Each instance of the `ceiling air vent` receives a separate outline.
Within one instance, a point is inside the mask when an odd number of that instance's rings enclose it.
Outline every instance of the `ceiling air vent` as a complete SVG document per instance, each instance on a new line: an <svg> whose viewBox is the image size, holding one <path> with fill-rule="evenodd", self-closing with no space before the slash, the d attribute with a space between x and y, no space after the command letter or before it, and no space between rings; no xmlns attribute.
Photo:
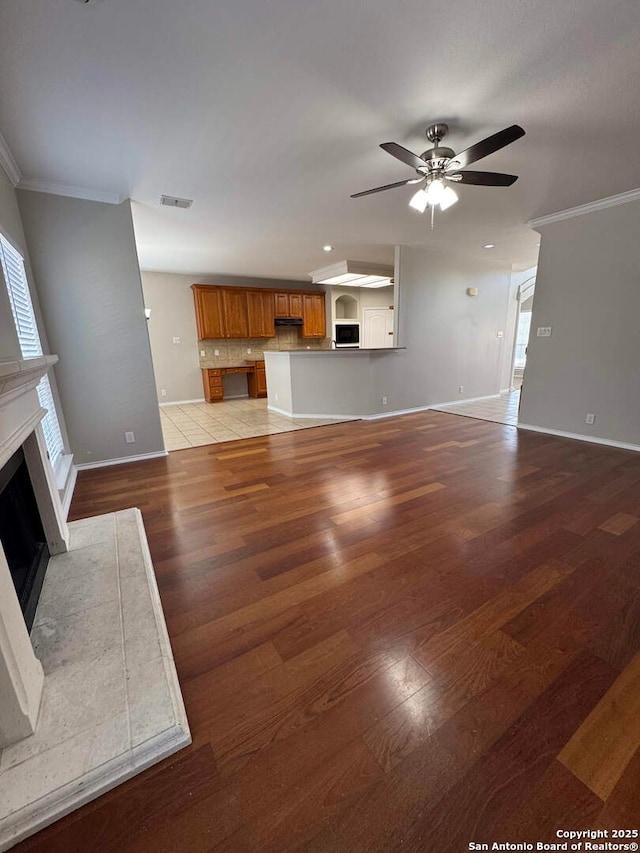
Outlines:
<svg viewBox="0 0 640 853"><path fill-rule="evenodd" d="M193 203L193 200L175 197L164 195L162 195L160 201L162 205L179 208L186 209L190 208Z"/></svg>

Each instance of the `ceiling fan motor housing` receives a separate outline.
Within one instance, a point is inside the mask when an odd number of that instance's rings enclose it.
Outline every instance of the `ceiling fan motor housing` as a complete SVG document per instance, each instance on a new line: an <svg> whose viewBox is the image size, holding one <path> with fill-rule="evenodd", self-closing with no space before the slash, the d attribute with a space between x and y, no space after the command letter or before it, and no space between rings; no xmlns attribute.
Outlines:
<svg viewBox="0 0 640 853"><path fill-rule="evenodd" d="M424 160L430 171L445 168L449 161L455 157L455 152L450 148L442 146L427 150L419 156Z"/></svg>
<svg viewBox="0 0 640 853"><path fill-rule="evenodd" d="M430 142L433 142L437 146L442 139L447 135L449 129L447 124L443 122L436 122L428 127L426 131L426 135Z"/></svg>

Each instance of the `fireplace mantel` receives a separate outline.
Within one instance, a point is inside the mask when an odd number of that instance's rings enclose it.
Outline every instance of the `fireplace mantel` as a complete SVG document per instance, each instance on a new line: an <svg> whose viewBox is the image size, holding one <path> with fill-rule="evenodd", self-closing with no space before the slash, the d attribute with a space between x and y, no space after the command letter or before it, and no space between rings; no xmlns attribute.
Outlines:
<svg viewBox="0 0 640 853"><path fill-rule="evenodd" d="M58 355L46 355L41 357L0 361L0 408L16 397L36 387L42 377L58 360Z"/></svg>
<svg viewBox="0 0 640 853"><path fill-rule="evenodd" d="M41 421L45 413L39 402L37 391L38 382L58 359L54 354L35 358L0 361L0 468L22 446L50 553L62 553L68 550L69 534L55 481L54 473L48 457ZM43 681L42 667L34 654L12 580L4 551L0 542L0 747L31 735L35 728L41 697Z"/></svg>

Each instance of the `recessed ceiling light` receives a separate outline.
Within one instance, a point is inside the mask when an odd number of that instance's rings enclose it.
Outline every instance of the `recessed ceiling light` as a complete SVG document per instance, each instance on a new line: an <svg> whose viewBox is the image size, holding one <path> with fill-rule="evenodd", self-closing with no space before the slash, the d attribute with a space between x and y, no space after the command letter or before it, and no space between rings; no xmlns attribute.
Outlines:
<svg viewBox="0 0 640 853"><path fill-rule="evenodd" d="M486 244L482 247L485 249L491 249L495 247L495 245L493 244Z"/></svg>
<svg viewBox="0 0 640 853"><path fill-rule="evenodd" d="M331 252L333 249L333 247L331 245L327 244L323 246L323 251L327 252Z"/></svg>

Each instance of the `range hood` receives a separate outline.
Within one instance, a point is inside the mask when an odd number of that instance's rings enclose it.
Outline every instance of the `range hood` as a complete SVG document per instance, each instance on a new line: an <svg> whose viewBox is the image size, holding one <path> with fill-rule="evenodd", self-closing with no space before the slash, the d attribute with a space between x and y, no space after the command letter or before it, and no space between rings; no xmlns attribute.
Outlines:
<svg viewBox="0 0 640 853"><path fill-rule="evenodd" d="M309 273L313 283L346 286L374 288L387 286L392 283L394 272L393 266L367 262L344 260Z"/></svg>
<svg viewBox="0 0 640 853"><path fill-rule="evenodd" d="M303 326L303 318L277 317L274 319L275 326Z"/></svg>

